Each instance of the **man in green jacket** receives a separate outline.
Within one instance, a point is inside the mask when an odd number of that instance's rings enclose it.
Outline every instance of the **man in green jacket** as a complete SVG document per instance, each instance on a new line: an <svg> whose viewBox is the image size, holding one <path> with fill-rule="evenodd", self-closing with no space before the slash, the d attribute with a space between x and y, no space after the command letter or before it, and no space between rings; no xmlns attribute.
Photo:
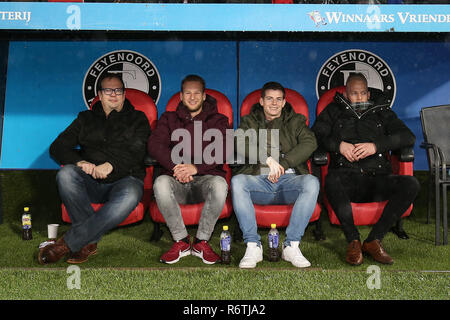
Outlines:
<svg viewBox="0 0 450 320"><path fill-rule="evenodd" d="M292 107L285 99L285 90L281 84L274 82L269 82L262 87L260 101L252 107L250 113L241 119L240 128L247 133L254 129L261 138L265 135L269 138L256 141L248 141L256 139L245 139L245 152L240 152L242 145L238 142L238 163L244 160L244 164L235 170L231 183L233 205L247 248L244 256L240 262L240 268L254 268L263 258L263 251L261 243L261 238L257 231L254 204L264 205L277 204L294 204L289 223L286 229L286 238L283 244L282 258L297 267L307 267L312 265L302 254L298 246L314 210L320 188L318 179L309 173L306 162L317 147L315 136L306 124L306 118L302 115L295 112ZM239 132L237 135L239 141Z"/></svg>

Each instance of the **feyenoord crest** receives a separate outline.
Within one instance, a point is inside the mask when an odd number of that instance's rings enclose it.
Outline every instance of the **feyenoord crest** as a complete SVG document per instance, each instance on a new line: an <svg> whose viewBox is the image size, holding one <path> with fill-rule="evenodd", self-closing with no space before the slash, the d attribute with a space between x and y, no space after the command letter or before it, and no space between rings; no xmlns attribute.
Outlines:
<svg viewBox="0 0 450 320"><path fill-rule="evenodd" d="M88 108L93 99L97 96L97 92L98 80L102 77L104 73L116 74L120 75L125 84L125 88L132 88L140 90L146 93L157 103L159 99L161 91L161 82L159 72L153 63L146 57L138 52L127 50L120 50L107 53L94 62L86 73L83 84L83 97Z"/></svg>
<svg viewBox="0 0 450 320"><path fill-rule="evenodd" d="M383 91L387 97L391 107L394 102L396 94L396 85L395 78L390 68L385 61L378 56L369 51L357 49L352 49L337 53L327 60L322 66L317 76L316 83L316 93L318 98L325 92L333 87L344 86L350 73L362 73L366 77L369 87L375 88Z"/></svg>

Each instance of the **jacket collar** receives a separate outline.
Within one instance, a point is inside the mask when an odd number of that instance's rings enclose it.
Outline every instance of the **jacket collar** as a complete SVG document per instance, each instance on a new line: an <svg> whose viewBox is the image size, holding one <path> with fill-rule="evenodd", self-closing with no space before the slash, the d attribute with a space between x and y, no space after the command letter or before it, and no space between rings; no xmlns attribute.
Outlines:
<svg viewBox="0 0 450 320"><path fill-rule="evenodd" d="M121 111L120 112L114 111L116 110L111 111L111 114L117 114L121 115L129 113L131 111L135 110L135 109L128 99L125 99L123 107ZM96 114L105 116L105 111L104 113L103 107L101 101L97 101L92 107L92 111Z"/></svg>
<svg viewBox="0 0 450 320"><path fill-rule="evenodd" d="M371 99L373 105L362 113L358 114L353 108L348 100L340 92L336 92L334 100L337 104L343 107L352 114L359 119L360 119L370 112L374 113L385 109L390 108L382 91L374 88L369 88Z"/></svg>

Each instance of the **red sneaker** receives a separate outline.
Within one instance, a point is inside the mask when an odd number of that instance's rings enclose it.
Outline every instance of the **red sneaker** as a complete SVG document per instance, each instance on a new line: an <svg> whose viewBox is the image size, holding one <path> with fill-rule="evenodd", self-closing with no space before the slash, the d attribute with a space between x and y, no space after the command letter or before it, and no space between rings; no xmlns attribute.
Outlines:
<svg viewBox="0 0 450 320"><path fill-rule="evenodd" d="M172 246L170 250L163 254L160 259L160 262L171 264L178 262L181 258L187 256L191 254L190 248L190 244L189 235L188 238L189 243L187 243L181 240L180 241L176 241Z"/></svg>
<svg viewBox="0 0 450 320"><path fill-rule="evenodd" d="M191 251L192 255L199 257L200 257L205 264L214 264L221 261L221 260L220 256L215 253L210 246L207 241L203 240L198 243L192 245L192 249Z"/></svg>

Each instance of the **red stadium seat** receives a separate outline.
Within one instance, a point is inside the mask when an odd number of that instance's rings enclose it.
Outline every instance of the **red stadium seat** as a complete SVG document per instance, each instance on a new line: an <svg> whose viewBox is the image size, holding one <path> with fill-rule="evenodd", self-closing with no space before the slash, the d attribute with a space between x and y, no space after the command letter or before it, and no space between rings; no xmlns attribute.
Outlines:
<svg viewBox="0 0 450 320"><path fill-rule="evenodd" d="M152 130L154 130L156 126L157 114L157 110L154 101L149 95L141 91L134 89L126 89L126 97L136 109L144 112L148 119ZM153 179L153 166L146 167L146 175L144 179L144 191L142 199L138 205L123 222L118 225L122 226L138 222L142 220L145 212L149 206L152 191ZM63 203L62 205L62 219L64 222L71 223L71 220ZM103 204L91 204L95 211L103 206ZM98 96L92 101L91 106L95 104L99 100Z"/></svg>
<svg viewBox="0 0 450 320"><path fill-rule="evenodd" d="M262 205L254 204L257 224L260 227L269 227L273 223L280 227L284 227L288 225L293 206L293 204L285 205ZM290 103L296 112L304 115L307 119L307 125L309 125L309 115L307 103L303 96L294 90L285 88L286 96L286 101ZM241 106L240 115L242 117L250 113L251 107L259 101L261 96L261 90L259 89L250 93L243 101ZM319 204L317 203L310 222L316 221L320 218L321 208ZM311 171L310 161L308 161L308 165Z"/></svg>
<svg viewBox="0 0 450 320"><path fill-rule="evenodd" d="M380 217L383 211L387 201L382 202L360 203L351 203L353 213L353 217L355 225L372 225L376 223ZM328 157L328 164L321 167L321 187L323 195L323 201L328 213L329 218L331 223L337 225L341 225L336 215L326 197L324 190L325 178L328 172L329 156ZM316 113L317 117L333 100L336 92L344 93L345 89L345 86L340 86L331 89L323 93L323 94L319 99L317 104ZM390 158L394 174L403 175L413 175L413 162L405 162L399 161L399 158L395 155L391 155ZM409 216L412 210L413 205L412 204L402 216L403 217Z"/></svg>
<svg viewBox="0 0 450 320"><path fill-rule="evenodd" d="M231 103L225 95L218 91L211 89L205 89L206 94L214 97L217 101L218 112L226 116L227 116L230 127L231 129L233 126L233 111ZM204 202L201 203L180 205L183 220L185 225L197 225L199 222ZM151 239L156 241L160 240L161 232L159 227L159 223L166 223L158 207L155 199L152 199L150 203L150 215L155 224L154 232ZM221 219L230 217L232 212L232 203L230 195L228 195L223 209L219 217ZM180 92L173 94L166 107L166 111L175 111L180 101ZM230 185L231 177L231 170L227 164L224 164L224 168L226 172L226 178L228 185Z"/></svg>

